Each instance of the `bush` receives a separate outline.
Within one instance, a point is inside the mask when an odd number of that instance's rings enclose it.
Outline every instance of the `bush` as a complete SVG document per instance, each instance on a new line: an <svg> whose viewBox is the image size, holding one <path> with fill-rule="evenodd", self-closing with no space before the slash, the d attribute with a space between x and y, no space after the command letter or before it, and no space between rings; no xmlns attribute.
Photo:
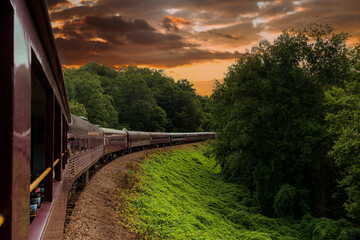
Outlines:
<svg viewBox="0 0 360 240"><path fill-rule="evenodd" d="M296 188L291 186L288 184L283 184L278 192L275 197L274 204L274 209L278 217L290 217L294 216L295 209L297 200Z"/></svg>
<svg viewBox="0 0 360 240"><path fill-rule="evenodd" d="M343 219L336 221L330 220L332 219L320 218L321 219L314 218L309 215L305 215L302 219L301 223L298 226L298 230L301 234L301 239L323 240L325 239L334 240L353 240L360 239L360 231L358 228L354 228L349 222Z"/></svg>

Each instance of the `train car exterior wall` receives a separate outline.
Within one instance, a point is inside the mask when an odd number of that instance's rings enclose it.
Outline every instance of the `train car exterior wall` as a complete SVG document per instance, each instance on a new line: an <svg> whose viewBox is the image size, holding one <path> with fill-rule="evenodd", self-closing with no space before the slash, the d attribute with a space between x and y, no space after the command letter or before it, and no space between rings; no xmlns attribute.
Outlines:
<svg viewBox="0 0 360 240"><path fill-rule="evenodd" d="M42 238L44 231L35 230L36 226L42 225L43 229L51 225L49 216L52 215L53 221L61 221L65 215L65 209L56 208L54 203L62 201L60 192L64 189L61 181L64 177L66 159L62 155L65 148L65 134L70 115L67 103L66 91L62 77L61 67L57 53L48 16L46 4L42 1L28 0L1 0L0 5L0 42L0 58L1 66L0 71L1 79L0 98L2 109L0 123L3 128L2 133L5 140L1 145L2 158L0 160L0 189L1 193L0 206L0 214L4 217L4 222L0 229L0 239L19 239ZM32 91L34 80L40 83L44 97L43 102L41 106L44 120L44 147L43 167L51 169L51 174L45 177L45 201L39 213L39 217L30 228L29 213L30 191L29 192L32 155L31 147L32 137L35 133L32 128L32 101L36 96ZM60 159L54 168L53 164L56 159ZM55 172L55 184L53 184L53 172Z"/></svg>

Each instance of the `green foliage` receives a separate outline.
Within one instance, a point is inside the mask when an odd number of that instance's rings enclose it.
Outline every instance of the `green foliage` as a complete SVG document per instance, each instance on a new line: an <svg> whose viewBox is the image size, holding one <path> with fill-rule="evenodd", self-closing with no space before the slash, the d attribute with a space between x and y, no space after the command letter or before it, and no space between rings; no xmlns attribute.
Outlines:
<svg viewBox="0 0 360 240"><path fill-rule="evenodd" d="M350 223L343 219L336 221L331 220L326 218L314 218L309 215L305 215L300 223L297 227L301 235L301 239L306 239L321 240L325 239L344 240L355 240L360 238L360 229L353 227Z"/></svg>
<svg viewBox="0 0 360 240"><path fill-rule="evenodd" d="M84 105L79 103L74 100L69 100L69 106L71 113L77 116L82 116L86 118L87 118L87 113L85 108Z"/></svg>
<svg viewBox="0 0 360 240"><path fill-rule="evenodd" d="M124 225L130 229L143 239L259 239L263 240L278 239L305 239L341 239L345 240L356 239L360 231L344 220L334 221L324 218L318 219L307 215L300 221L289 218L279 219L269 218L259 214L254 200L244 186L225 181L221 175L221 171L214 158L203 156L208 154L207 146L203 144L198 144L193 147L186 147L173 151L166 152L159 150L142 163L140 174L132 173L133 174L124 173L121 182L124 187L118 191L119 196L118 213L123 217L128 218ZM287 196L291 200L281 201L287 203L293 200L295 189L288 185L283 185L281 196ZM122 192L130 189L126 187L135 182L139 184L131 185L133 190L125 202Z"/></svg>
<svg viewBox="0 0 360 240"><path fill-rule="evenodd" d="M340 184L345 188L348 198L345 207L350 217L360 221L360 137L360 74L356 68L351 72L350 79L346 82L344 88L335 87L327 92L326 95L327 104L330 109L326 119L329 121L330 125L329 131L337 136L335 143L330 154L335 158L337 165L341 167L342 173ZM360 65L355 66L359 67Z"/></svg>
<svg viewBox="0 0 360 240"><path fill-rule="evenodd" d="M101 65L96 63L88 63L78 70L72 69L65 70L64 74L69 97L70 100L83 104L88 114L89 120L99 125L121 128L125 127L128 129L150 131L179 131L184 132L191 131L212 130L211 117L208 98L204 98L196 94L192 84L190 84L185 78L176 82L171 78L164 75L163 71L154 70L146 68L139 68L132 66L117 71L105 65Z"/></svg>
<svg viewBox="0 0 360 240"><path fill-rule="evenodd" d="M143 164L140 184L139 195L135 195L130 199L131 209L136 210L128 215L128 227L141 236L150 238L173 239L296 239L297 233L293 230L291 225L281 220L270 219L257 213L257 209L250 205L252 201L248 193L243 186L227 182L223 179L215 160L204 156L205 146L199 144L194 149L187 148L173 152L159 152L153 155ZM248 207L241 204L243 200L250 203Z"/></svg>
<svg viewBox="0 0 360 240"><path fill-rule="evenodd" d="M230 67L223 84L218 83L212 96L214 118L221 134L219 140L214 147L214 153L222 168L224 175L229 179L244 183L256 197L259 206L263 213L269 216L274 216L274 200L280 189L285 184L289 184L299 190L299 204L296 210L301 216L307 209L317 216L323 216L328 212L330 201L331 190L336 184L335 177L338 170L333 162L327 154L331 147L332 137L328 132L325 118L327 109L324 105L324 91L333 85L342 86L344 81L353 62L353 58L346 47L347 33L333 34L331 27L314 25L306 29L297 31L284 31L272 44L266 41L260 42L258 47L253 48L252 52L245 54L237 63Z"/></svg>
<svg viewBox="0 0 360 240"><path fill-rule="evenodd" d="M291 217L295 216L295 209L297 202L297 195L296 188L291 186L287 184L283 184L275 197L274 206L275 213L276 213L278 217Z"/></svg>
<svg viewBox="0 0 360 240"><path fill-rule="evenodd" d="M80 68L79 70L72 69L64 70L64 76L66 85L69 95L69 101L76 102L83 105L87 114L88 120L93 123L100 125L104 127L117 127L117 113L111 103L112 99L109 95L104 94L99 77L95 74L84 70Z"/></svg>

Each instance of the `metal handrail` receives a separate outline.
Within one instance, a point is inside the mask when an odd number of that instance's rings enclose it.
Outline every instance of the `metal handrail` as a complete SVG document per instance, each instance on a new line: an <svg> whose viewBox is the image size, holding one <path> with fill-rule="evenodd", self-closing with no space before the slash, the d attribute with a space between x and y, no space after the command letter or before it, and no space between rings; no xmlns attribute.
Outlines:
<svg viewBox="0 0 360 240"><path fill-rule="evenodd" d="M53 167L55 167L57 163L58 163L60 159L58 159L53 163Z"/></svg>
<svg viewBox="0 0 360 240"><path fill-rule="evenodd" d="M47 175L51 170L51 167L48 167L41 175L30 184L30 192L32 192L40 183ZM53 163L53 167L55 167L60 160L59 158ZM62 153L62 157L64 154L65 153Z"/></svg>
<svg viewBox="0 0 360 240"><path fill-rule="evenodd" d="M40 183L47 175L51 170L51 169L49 166L39 177L30 184L30 192L32 192Z"/></svg>

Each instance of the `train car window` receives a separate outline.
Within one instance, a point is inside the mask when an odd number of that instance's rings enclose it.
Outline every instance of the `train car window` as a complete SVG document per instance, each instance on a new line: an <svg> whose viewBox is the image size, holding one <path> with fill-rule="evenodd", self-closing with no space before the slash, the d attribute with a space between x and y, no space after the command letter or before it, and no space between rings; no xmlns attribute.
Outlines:
<svg viewBox="0 0 360 240"><path fill-rule="evenodd" d="M74 154L79 153L79 138L74 138Z"/></svg>
<svg viewBox="0 0 360 240"><path fill-rule="evenodd" d="M73 155L74 151L74 143L73 142L75 141L69 141L70 147L70 154L69 152L70 156Z"/></svg>
<svg viewBox="0 0 360 240"><path fill-rule="evenodd" d="M84 139L83 137L81 140L81 151L84 151L85 150Z"/></svg>
<svg viewBox="0 0 360 240"><path fill-rule="evenodd" d="M87 150L88 148L88 141L86 137L84 140L84 150Z"/></svg>
<svg viewBox="0 0 360 240"><path fill-rule="evenodd" d="M124 139L122 138L115 138L110 140L111 144L117 144L125 142L124 141Z"/></svg>

